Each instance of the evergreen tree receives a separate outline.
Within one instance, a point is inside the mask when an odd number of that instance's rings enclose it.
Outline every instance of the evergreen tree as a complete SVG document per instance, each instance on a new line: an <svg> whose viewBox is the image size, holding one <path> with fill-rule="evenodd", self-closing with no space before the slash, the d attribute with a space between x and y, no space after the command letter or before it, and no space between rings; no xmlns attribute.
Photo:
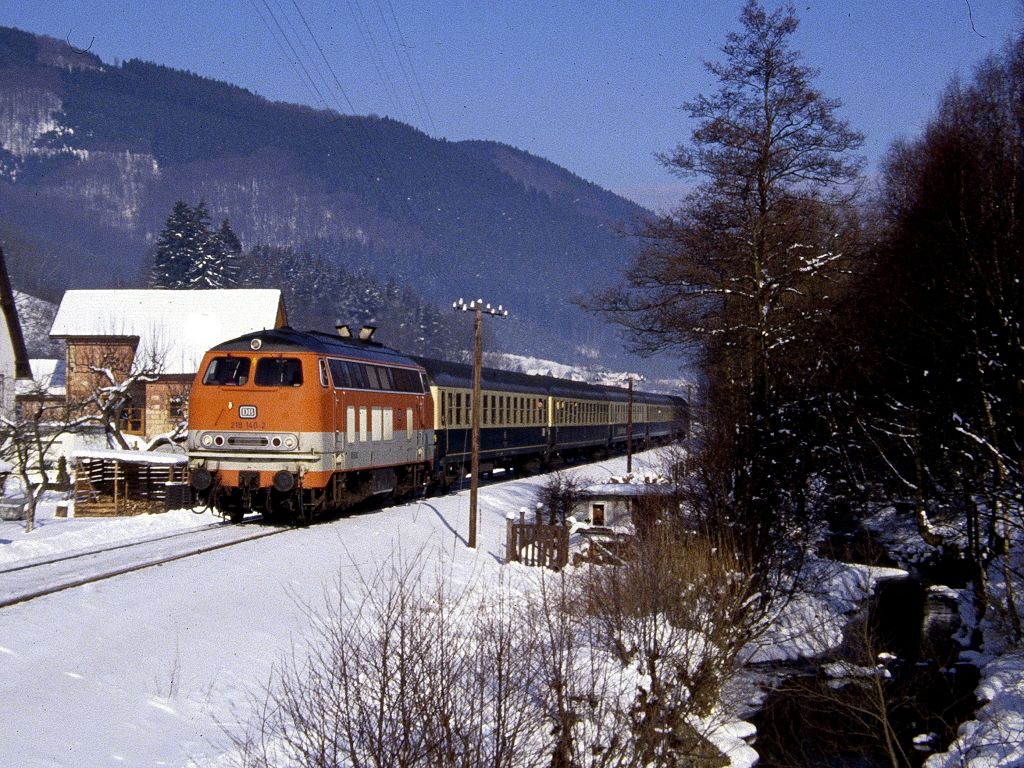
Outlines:
<svg viewBox="0 0 1024 768"><path fill-rule="evenodd" d="M203 232L197 231L195 211L183 201L179 200L175 204L158 239L150 281L151 288L179 289L188 287L188 277L193 254L199 242L206 238Z"/></svg>
<svg viewBox="0 0 1024 768"><path fill-rule="evenodd" d="M149 285L156 288L178 289L228 288L237 286L241 244L226 218L217 231L211 231L209 214L203 200L193 207L180 200L175 204L158 241Z"/></svg>
<svg viewBox="0 0 1024 768"><path fill-rule="evenodd" d="M242 246L241 242L231 227L228 219L225 218L222 222L218 231L217 235L225 251L236 256L240 255L242 251Z"/></svg>
<svg viewBox="0 0 1024 768"><path fill-rule="evenodd" d="M231 228L228 219L224 219L217 231L208 233L207 243L201 250L198 258L192 262L189 278L189 286L195 288L232 288L238 286L242 246L240 240ZM205 215L205 207L200 212L197 208L197 216Z"/></svg>

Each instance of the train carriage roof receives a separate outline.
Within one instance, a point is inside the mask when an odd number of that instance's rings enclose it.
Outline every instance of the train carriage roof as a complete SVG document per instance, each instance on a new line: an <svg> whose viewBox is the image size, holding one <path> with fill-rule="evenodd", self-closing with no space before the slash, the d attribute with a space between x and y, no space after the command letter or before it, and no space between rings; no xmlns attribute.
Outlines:
<svg viewBox="0 0 1024 768"><path fill-rule="evenodd" d="M354 359L388 365L424 368L432 384L442 387L472 389L473 370L471 365L403 354L378 342L347 338L321 331L299 331L286 326L246 334L213 346L212 352L253 352L252 341L260 340L259 352L297 353L303 352ZM536 375L484 367L481 371L482 387L489 390L532 395L618 402L626 402L628 395L627 388L585 383L543 375ZM634 402L670 406L685 406L685 400L676 396L633 391Z"/></svg>
<svg viewBox="0 0 1024 768"><path fill-rule="evenodd" d="M541 395L547 395L551 386L550 382L558 380L548 377L531 375L483 367L481 371L481 387L493 391L503 391ZM412 358L425 369L432 384L443 387L471 389L473 384L473 369L470 365L420 357Z"/></svg>
<svg viewBox="0 0 1024 768"><path fill-rule="evenodd" d="M259 352L278 352L285 353L310 352L321 355L341 357L382 364L421 368L414 359L395 350L373 341L362 341L355 338L347 339L331 333L316 331L300 331L286 326L278 329L269 329L247 334L214 346L211 351L238 352L253 352L252 341L258 339L260 343Z"/></svg>
<svg viewBox="0 0 1024 768"><path fill-rule="evenodd" d="M536 375L484 367L481 370L481 387L491 391L502 391L577 399L598 400L614 402L627 402L629 393L626 388L580 382L543 375ZM412 357L426 370L431 383L437 386L465 389L472 389L472 365L437 360L429 358ZM642 392L634 390L635 403L676 406L685 405L685 400L675 396Z"/></svg>

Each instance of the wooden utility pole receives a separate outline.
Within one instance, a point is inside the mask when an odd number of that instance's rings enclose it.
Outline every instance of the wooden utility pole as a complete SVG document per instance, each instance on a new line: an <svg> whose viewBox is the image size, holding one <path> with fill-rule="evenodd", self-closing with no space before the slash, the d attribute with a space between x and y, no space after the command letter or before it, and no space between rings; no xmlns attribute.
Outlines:
<svg viewBox="0 0 1024 768"><path fill-rule="evenodd" d="M633 424L633 381L631 377L628 380L627 421L627 474L632 474L632 464L633 446L632 442Z"/></svg>
<svg viewBox="0 0 1024 768"><path fill-rule="evenodd" d="M474 311L474 351L473 380L471 402L471 473L468 548L476 548L478 507L479 465L481 409L481 379L483 339L482 322L484 313L498 317L507 317L509 312L500 305L494 310L489 303L485 305L481 299L467 303L461 299L453 303L453 308L460 311Z"/></svg>
<svg viewBox="0 0 1024 768"><path fill-rule="evenodd" d="M685 446L686 453L684 466L687 472L692 465L692 443L693 395L694 385L688 382L686 386L687 392L687 406L686 423Z"/></svg>

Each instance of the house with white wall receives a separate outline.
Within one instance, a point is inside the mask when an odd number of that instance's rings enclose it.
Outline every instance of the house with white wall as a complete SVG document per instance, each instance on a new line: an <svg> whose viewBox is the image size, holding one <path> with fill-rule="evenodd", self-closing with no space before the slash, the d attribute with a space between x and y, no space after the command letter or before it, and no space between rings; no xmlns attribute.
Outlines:
<svg viewBox="0 0 1024 768"><path fill-rule="evenodd" d="M280 289L223 289L193 290L111 289L107 290L69 290L64 294L49 335L66 343L66 395L69 405L83 404L98 387L108 384L103 371L109 370L116 380L123 381L143 370L152 374L133 384L129 402L121 416L121 432L149 439L170 431L181 421L191 384L204 353L214 345L243 334L287 325L287 317Z"/></svg>

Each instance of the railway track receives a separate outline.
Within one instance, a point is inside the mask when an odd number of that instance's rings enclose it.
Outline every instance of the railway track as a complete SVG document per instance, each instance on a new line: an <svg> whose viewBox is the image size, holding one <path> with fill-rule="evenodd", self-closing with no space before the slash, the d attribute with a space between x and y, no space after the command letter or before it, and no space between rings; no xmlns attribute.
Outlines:
<svg viewBox="0 0 1024 768"><path fill-rule="evenodd" d="M216 523L183 531L65 554L50 558L41 558L0 568L0 609L47 595L114 577L292 530L288 528L267 528L245 523L237 526Z"/></svg>

